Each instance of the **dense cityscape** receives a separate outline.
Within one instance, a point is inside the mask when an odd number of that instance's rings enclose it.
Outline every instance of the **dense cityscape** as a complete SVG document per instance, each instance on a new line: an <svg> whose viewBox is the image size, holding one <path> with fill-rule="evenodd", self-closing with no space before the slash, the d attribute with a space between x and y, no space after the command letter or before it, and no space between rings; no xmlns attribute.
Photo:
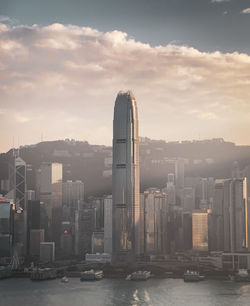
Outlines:
<svg viewBox="0 0 250 306"><path fill-rule="evenodd" d="M138 136L139 126L136 101L132 93L120 91L115 102L113 128L113 147L99 146L92 146L87 143L68 139L62 141L44 142L11 150L0 155L0 194L0 260L3 278L7 269L11 271L12 275L27 276L34 267L56 267L59 271L62 266L70 273L83 271L90 268L102 268L108 276L122 276L142 268L151 271L155 276L182 275L187 268L197 270L210 277L226 277L243 269L247 271L250 267L249 237L250 233L249 215L250 173L250 147L237 146L222 139L170 142L152 140Z"/></svg>

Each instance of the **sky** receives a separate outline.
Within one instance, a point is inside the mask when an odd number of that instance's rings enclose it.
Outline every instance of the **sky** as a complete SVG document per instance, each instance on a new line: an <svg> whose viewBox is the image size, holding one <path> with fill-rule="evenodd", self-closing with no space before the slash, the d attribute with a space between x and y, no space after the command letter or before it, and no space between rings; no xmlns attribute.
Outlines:
<svg viewBox="0 0 250 306"><path fill-rule="evenodd" d="M245 145L250 145L250 90L250 1L242 0L129 0L125 1L115 0L21 0L0 0L0 117L1 121L0 138L0 152L4 152L15 146L36 143L40 141L70 138L88 141L92 144L112 145L112 125L114 101L119 90L132 90L137 101L139 114L140 135L168 141L214 138L222 137L226 140Z"/></svg>

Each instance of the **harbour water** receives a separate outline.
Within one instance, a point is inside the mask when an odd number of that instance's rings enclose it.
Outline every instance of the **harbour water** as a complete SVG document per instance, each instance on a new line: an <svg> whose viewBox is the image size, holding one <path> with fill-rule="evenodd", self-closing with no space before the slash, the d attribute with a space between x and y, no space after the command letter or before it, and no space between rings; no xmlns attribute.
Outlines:
<svg viewBox="0 0 250 306"><path fill-rule="evenodd" d="M250 305L250 283L236 283L232 281L204 280L198 283L186 283L181 279L150 279L144 282L137 282L115 279L105 279L95 282L82 282L77 278L71 278L69 283L62 283L59 279L39 282L30 280L25 278L13 278L0 281L0 305L4 306L101 306L103 305L108 306L115 305L119 306L132 305L144 305L142 306L152 305L195 306L230 305L237 306Z"/></svg>

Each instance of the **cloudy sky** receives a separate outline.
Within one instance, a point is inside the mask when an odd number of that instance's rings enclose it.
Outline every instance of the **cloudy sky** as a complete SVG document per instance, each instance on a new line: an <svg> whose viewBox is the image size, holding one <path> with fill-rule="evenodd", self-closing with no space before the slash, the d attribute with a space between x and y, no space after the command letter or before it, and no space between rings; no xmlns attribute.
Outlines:
<svg viewBox="0 0 250 306"><path fill-rule="evenodd" d="M250 144L250 16L250 1L242 0L129 0L125 1L115 0L0 0L0 117L1 121L0 138L0 152L4 152L13 146L36 143L40 141L42 134L44 140L72 138L79 140L87 140L93 144L112 144L112 125L114 101L119 90L131 89L134 93L138 104L140 128L140 135L156 139L175 140L198 139L221 137L239 144Z"/></svg>

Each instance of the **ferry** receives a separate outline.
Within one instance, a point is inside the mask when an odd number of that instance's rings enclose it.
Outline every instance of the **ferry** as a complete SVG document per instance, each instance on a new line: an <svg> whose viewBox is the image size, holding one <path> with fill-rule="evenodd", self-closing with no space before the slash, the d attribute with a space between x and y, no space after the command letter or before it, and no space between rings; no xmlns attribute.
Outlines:
<svg viewBox="0 0 250 306"><path fill-rule="evenodd" d="M46 280L55 279L57 276L57 271L56 269L48 268L40 269L42 268L36 268L31 272L30 277L31 280Z"/></svg>
<svg viewBox="0 0 250 306"><path fill-rule="evenodd" d="M200 275L198 271L194 271L188 270L184 273L183 278L185 282L197 282L203 280L204 280L205 277Z"/></svg>
<svg viewBox="0 0 250 306"><path fill-rule="evenodd" d="M144 281L150 278L151 274L151 272L149 271L137 271L127 276L126 280L133 280L138 281L142 280Z"/></svg>
<svg viewBox="0 0 250 306"><path fill-rule="evenodd" d="M234 279L237 282L250 282L250 276L247 270L245 269L239 269L237 273L235 274Z"/></svg>
<svg viewBox="0 0 250 306"><path fill-rule="evenodd" d="M64 283L68 283L69 281L69 279L65 276L64 275L61 279L61 282Z"/></svg>
<svg viewBox="0 0 250 306"><path fill-rule="evenodd" d="M99 270L101 271L94 271L93 269L91 270L82 272L81 275L80 279L81 281L100 280L103 278L103 271Z"/></svg>

